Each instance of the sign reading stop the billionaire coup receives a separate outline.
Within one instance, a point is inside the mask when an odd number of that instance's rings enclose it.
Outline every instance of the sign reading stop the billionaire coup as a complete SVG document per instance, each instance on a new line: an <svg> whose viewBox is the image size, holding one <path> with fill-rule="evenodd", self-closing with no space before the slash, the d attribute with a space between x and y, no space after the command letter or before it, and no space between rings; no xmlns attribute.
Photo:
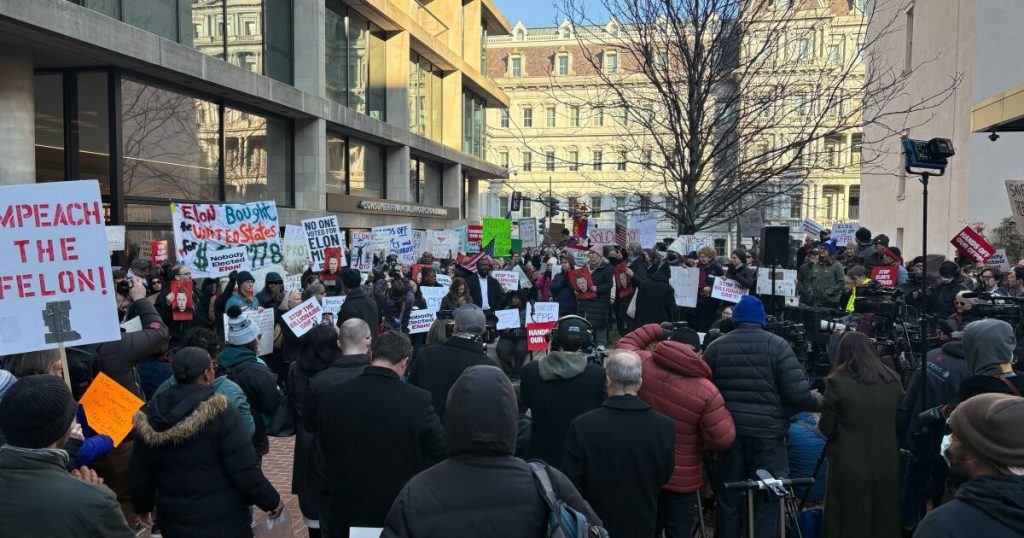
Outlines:
<svg viewBox="0 0 1024 538"><path fill-rule="evenodd" d="M269 265L281 264L284 260L284 253L280 241L278 213L274 202L265 201L239 204L200 204L174 203L170 205L174 230L176 254L178 262L192 269L194 278L211 276L210 254L215 251L241 246L246 248L247 271L257 270Z"/></svg>

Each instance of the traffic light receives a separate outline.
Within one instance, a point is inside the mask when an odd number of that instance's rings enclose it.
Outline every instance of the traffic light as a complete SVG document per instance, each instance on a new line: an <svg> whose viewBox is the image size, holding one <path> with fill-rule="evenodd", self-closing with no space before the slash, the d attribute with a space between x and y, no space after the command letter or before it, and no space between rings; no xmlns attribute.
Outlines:
<svg viewBox="0 0 1024 538"><path fill-rule="evenodd" d="M553 217L558 216L558 204L557 199L553 197L549 197L547 207L548 205L548 216Z"/></svg>
<svg viewBox="0 0 1024 538"><path fill-rule="evenodd" d="M512 195L510 206L510 211L515 212L520 210L521 204L522 194L516 191L514 191Z"/></svg>

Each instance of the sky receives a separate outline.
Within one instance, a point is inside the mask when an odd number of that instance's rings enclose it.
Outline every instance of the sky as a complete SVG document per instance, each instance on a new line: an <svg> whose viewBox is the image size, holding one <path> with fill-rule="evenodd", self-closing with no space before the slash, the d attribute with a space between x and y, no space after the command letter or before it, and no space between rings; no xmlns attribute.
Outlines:
<svg viewBox="0 0 1024 538"><path fill-rule="evenodd" d="M493 0L499 10L503 12L510 24L514 26L517 21L522 21L527 27L544 26L557 26L564 19L561 9L564 0ZM594 0L583 0L587 3L588 18L600 15L596 10L601 10L601 2ZM589 12L592 8L595 12Z"/></svg>

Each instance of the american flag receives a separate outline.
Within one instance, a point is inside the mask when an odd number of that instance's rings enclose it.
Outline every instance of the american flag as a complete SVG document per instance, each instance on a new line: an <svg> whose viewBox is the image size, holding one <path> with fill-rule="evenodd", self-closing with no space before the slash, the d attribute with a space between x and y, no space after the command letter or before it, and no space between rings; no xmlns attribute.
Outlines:
<svg viewBox="0 0 1024 538"><path fill-rule="evenodd" d="M476 273L477 269L477 264L482 260L490 261L494 254L495 244L495 240L492 238L488 244L482 247L480 251L474 254L468 255L461 261L460 266L473 273Z"/></svg>

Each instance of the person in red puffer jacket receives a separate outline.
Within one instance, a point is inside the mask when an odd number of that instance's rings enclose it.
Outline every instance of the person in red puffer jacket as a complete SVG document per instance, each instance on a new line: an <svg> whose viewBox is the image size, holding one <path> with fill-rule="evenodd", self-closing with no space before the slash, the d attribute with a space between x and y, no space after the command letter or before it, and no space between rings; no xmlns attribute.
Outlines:
<svg viewBox="0 0 1024 538"><path fill-rule="evenodd" d="M637 395L655 410L673 419L676 425L675 452L675 465L672 477L662 490L659 499L657 528L659 537L663 529L667 538L690 536L693 520L696 510L696 497L703 481L702 450L724 451L732 445L736 434L732 416L726 408L723 397L711 380L711 370L698 353L700 343L698 334L691 329L683 328L675 330L667 341L664 329L656 324L646 324L618 340L617 348L638 353L643 361L642 384ZM656 344L652 351L646 350L651 344Z"/></svg>

